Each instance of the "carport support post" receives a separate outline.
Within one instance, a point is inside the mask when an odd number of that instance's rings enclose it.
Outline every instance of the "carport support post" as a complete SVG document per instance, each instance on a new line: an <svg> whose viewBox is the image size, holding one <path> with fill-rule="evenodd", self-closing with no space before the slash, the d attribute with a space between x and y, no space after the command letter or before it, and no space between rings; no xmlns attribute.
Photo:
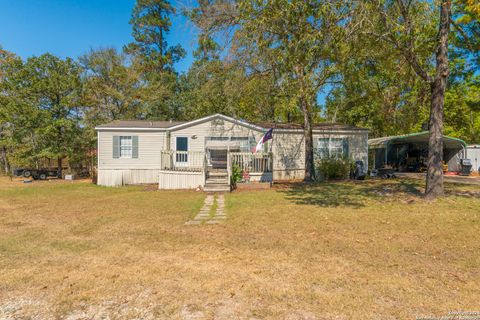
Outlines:
<svg viewBox="0 0 480 320"><path fill-rule="evenodd" d="M388 156L389 142L387 141L385 148L385 163L384 167L386 167L388 164Z"/></svg>

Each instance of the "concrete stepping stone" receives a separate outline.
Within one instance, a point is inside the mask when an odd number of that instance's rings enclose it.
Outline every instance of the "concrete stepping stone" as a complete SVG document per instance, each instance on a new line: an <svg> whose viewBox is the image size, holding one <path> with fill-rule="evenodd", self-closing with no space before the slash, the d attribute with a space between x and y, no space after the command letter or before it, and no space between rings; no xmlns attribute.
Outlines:
<svg viewBox="0 0 480 320"><path fill-rule="evenodd" d="M225 204L223 195L218 195L216 200L217 206L215 213L213 217L210 216L210 214L212 207L215 202L215 199L213 195L207 195L204 201L204 204L197 215L191 220L185 222L185 225L199 225L203 223L208 224L218 224L222 223L227 219L226 215L224 211Z"/></svg>
<svg viewBox="0 0 480 320"><path fill-rule="evenodd" d="M201 221L190 220L190 221L185 222L185 225L197 225L201 224Z"/></svg>

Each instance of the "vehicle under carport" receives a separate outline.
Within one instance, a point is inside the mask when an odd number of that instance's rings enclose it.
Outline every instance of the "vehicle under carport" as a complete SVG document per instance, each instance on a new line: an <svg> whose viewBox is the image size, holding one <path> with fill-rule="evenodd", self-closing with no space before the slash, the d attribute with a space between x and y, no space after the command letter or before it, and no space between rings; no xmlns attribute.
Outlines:
<svg viewBox="0 0 480 320"><path fill-rule="evenodd" d="M427 166L429 131L397 136L382 137L368 140L369 154L369 161L372 169L391 168L398 172L424 172ZM457 172L460 170L459 157L459 151L466 149L466 144L463 140L447 136L443 136L443 158L445 165L444 171Z"/></svg>

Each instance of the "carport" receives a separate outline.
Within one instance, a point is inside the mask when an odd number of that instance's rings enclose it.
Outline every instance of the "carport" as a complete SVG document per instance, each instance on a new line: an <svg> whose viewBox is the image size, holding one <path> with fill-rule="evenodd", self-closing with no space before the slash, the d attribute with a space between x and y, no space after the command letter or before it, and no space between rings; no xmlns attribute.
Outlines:
<svg viewBox="0 0 480 320"><path fill-rule="evenodd" d="M368 140L369 154L369 162L374 169L389 167L393 168L398 172L422 172L426 170L428 155L428 149L429 131L397 136L382 137ZM449 170L454 172L459 170L459 158L458 153L466 148L466 144L463 140L447 136L443 136L443 142L444 146L443 153L443 159Z"/></svg>

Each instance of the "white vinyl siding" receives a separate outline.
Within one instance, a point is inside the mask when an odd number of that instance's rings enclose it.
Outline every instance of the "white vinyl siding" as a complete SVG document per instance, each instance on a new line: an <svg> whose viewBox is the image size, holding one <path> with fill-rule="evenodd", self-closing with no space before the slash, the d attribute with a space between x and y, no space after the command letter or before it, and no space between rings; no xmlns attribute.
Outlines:
<svg viewBox="0 0 480 320"><path fill-rule="evenodd" d="M123 170L119 169L102 169L98 171L97 185L106 186L120 186L124 185L145 184L158 183L161 170L157 169L127 169Z"/></svg>
<svg viewBox="0 0 480 320"><path fill-rule="evenodd" d="M304 179L305 161L305 146L303 132L274 132L272 143L273 143L273 180ZM341 154L347 156L353 160L362 160L366 166L368 163L367 145L368 131L355 131L349 132L345 132L338 132L324 133L314 132L313 137L314 149L317 149L319 141L323 141L319 145L324 148L325 153L328 144L328 154L332 153L337 155ZM348 148L344 143L343 141L348 141ZM340 148L340 141L342 141L342 148ZM329 141L333 141L332 145Z"/></svg>
<svg viewBox="0 0 480 320"><path fill-rule="evenodd" d="M247 138L251 141L258 141L263 134L261 131L253 130L245 126L221 119L212 120L197 124L181 129L172 131L170 141L173 150L176 145L176 137L188 137L188 145L189 151L199 151L204 152L206 143L211 138L222 141L228 141L232 137L239 137L239 139Z"/></svg>
<svg viewBox="0 0 480 320"><path fill-rule="evenodd" d="M273 158L273 180L303 179L304 177L305 150L304 137L302 132L274 132L272 141L271 139Z"/></svg>
<svg viewBox="0 0 480 320"><path fill-rule="evenodd" d="M160 169L161 151L164 147L165 139L165 132L159 131L136 131L132 130L128 131L99 131L98 132L98 170L107 169L117 170L134 169ZM125 136L132 136L132 157L128 158L120 157L120 151L118 151L118 158L115 158L112 150L114 150L114 136L117 136L118 142L118 150L120 149L120 137ZM138 140L137 147L135 149L135 140Z"/></svg>

